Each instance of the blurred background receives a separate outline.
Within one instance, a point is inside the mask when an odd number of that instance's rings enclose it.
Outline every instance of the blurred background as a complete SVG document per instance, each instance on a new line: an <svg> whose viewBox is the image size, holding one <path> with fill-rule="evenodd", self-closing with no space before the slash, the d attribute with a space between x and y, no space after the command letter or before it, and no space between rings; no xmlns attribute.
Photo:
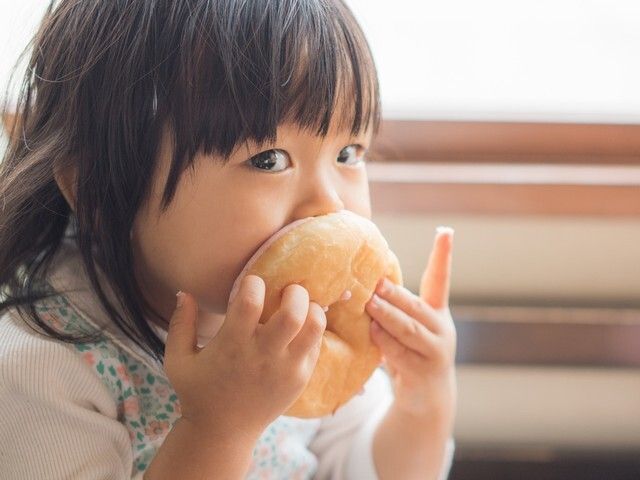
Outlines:
<svg viewBox="0 0 640 480"><path fill-rule="evenodd" d="M451 479L603 479L640 478L640 87L640 3L636 0L393 0L347 0L366 32L378 67L383 105L383 125L371 154L369 167L374 218L401 261L407 287L416 292L438 224L455 228L452 292L452 311L459 335L458 368L459 401L455 433L457 448ZM0 0L0 85L3 89L21 49L26 45L48 2L40 0Z"/></svg>

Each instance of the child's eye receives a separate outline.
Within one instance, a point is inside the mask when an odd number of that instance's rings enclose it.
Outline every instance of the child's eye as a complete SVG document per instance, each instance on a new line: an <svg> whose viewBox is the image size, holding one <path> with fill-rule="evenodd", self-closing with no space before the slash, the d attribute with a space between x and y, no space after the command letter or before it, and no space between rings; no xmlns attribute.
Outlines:
<svg viewBox="0 0 640 480"><path fill-rule="evenodd" d="M248 161L253 167L272 173L281 171L285 169L289 161L289 157L284 151L276 149L272 149L260 153L250 158ZM271 168L275 166L277 168Z"/></svg>
<svg viewBox="0 0 640 480"><path fill-rule="evenodd" d="M349 145L341 150L338 156L338 162L348 165L354 165L358 163L363 160L364 149L358 145Z"/></svg>

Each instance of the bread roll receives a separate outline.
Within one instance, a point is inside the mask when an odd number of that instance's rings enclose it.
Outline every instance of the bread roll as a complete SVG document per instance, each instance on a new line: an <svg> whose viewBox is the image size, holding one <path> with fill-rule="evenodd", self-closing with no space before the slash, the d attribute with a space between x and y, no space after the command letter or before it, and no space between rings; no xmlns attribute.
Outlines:
<svg viewBox="0 0 640 480"><path fill-rule="evenodd" d="M295 282L307 289L311 300L326 308L327 328L323 335L321 349L315 369L304 391L284 414L304 418L320 417L332 413L359 392L381 361L381 352L370 340L370 318L364 307L371 297L380 278L386 277L396 284L402 284L402 276L398 260L375 224L366 218L346 210L335 213L298 220L284 227L267 240L250 259L234 283L229 300L235 297L241 278L249 274L259 275L264 281L266 288L265 301L260 323L267 322L280 306L282 289Z"/></svg>

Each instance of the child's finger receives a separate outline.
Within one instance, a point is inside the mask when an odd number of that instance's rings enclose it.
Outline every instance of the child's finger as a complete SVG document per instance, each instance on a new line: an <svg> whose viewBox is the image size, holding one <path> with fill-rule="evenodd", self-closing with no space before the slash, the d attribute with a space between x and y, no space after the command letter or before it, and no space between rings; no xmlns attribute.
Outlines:
<svg viewBox="0 0 640 480"><path fill-rule="evenodd" d="M237 293L230 302L225 319L218 335L222 336L229 335L234 338L239 339L245 339L252 336L255 331L260 319L264 305L265 292L266 288L263 279L256 275L247 275L241 279Z"/></svg>
<svg viewBox="0 0 640 480"><path fill-rule="evenodd" d="M394 377L397 369L404 372L403 375L415 374L425 370L426 361L425 356L419 353L405 345L383 328L377 321L373 321L371 325L371 334L374 341L380 349L393 373Z"/></svg>
<svg viewBox="0 0 640 480"><path fill-rule="evenodd" d="M271 352L274 353L282 351L296 336L304 324L308 314L309 308L309 295L307 290L299 284L292 284L283 289L280 307L264 325L261 332L263 345Z"/></svg>
<svg viewBox="0 0 640 480"><path fill-rule="evenodd" d="M405 287L401 285L397 285L388 281L386 282L381 282L376 289L376 294L398 308L417 320L431 331L437 334L442 333L442 325L437 313L432 307Z"/></svg>
<svg viewBox="0 0 640 480"><path fill-rule="evenodd" d="M325 313L321 306L314 302L309 302L309 309L305 322L298 335L293 339L289 345L289 351L295 359L307 355L313 347L318 345L326 328L327 321ZM315 353L320 353L319 350Z"/></svg>
<svg viewBox="0 0 640 480"><path fill-rule="evenodd" d="M375 323L383 328L405 346L423 355L434 348L434 346L437 342L437 336L423 325L400 309L374 294L372 298L365 306L367 313L371 316Z"/></svg>
<svg viewBox="0 0 640 480"><path fill-rule="evenodd" d="M421 298L435 309L440 309L446 307L449 302L449 298L452 251L453 229L446 227L438 227L433 248L426 268L422 276L419 293Z"/></svg>
<svg viewBox="0 0 640 480"><path fill-rule="evenodd" d="M177 295L177 305L170 320L165 346L165 357L180 358L192 354L196 352L197 339L196 332L196 322L198 309L196 301L191 295L179 291Z"/></svg>

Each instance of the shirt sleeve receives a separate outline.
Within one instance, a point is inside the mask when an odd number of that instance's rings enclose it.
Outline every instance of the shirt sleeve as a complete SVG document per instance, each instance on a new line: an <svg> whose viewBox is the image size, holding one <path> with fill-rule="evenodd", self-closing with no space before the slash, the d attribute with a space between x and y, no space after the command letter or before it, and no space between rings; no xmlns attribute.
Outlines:
<svg viewBox="0 0 640 480"><path fill-rule="evenodd" d="M364 392L354 397L336 411L334 415L323 417L318 432L308 447L318 458L318 469L314 478L318 480L378 480L373 460L372 445L374 432L393 401L393 390L388 376L383 368L378 367L364 386ZM447 478L453 459L454 443L451 438L446 445L445 459L440 477L443 480Z"/></svg>
<svg viewBox="0 0 640 480"><path fill-rule="evenodd" d="M42 336L19 324L20 319L10 320L7 314L0 321L0 479L98 479L121 480L131 478L132 462L131 444L127 430L117 419L116 403L102 382L89 368L71 346Z"/></svg>

